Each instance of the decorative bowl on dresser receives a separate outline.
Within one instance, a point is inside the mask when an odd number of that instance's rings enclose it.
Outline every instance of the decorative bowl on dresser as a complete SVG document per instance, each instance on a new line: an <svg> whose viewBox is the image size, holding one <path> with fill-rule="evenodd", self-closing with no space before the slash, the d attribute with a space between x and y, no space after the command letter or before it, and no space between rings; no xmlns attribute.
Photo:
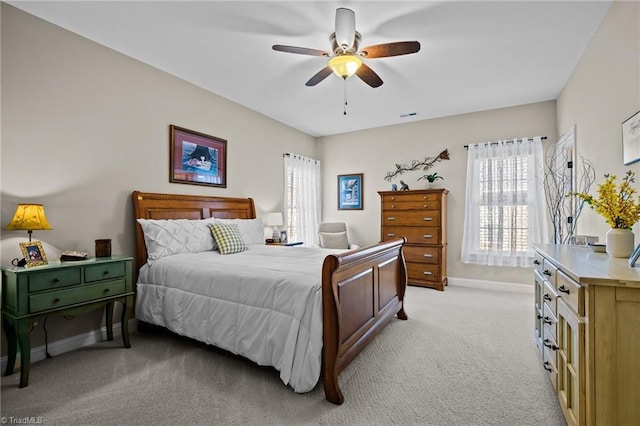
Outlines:
<svg viewBox="0 0 640 426"><path fill-rule="evenodd" d="M401 237L406 237L407 241L403 249L407 267L408 284L417 286L428 287L443 291L447 283L446 265L447 251L446 218L446 196L449 191L445 189L429 189L425 190L391 191L380 191L381 203L381 241L386 241Z"/></svg>

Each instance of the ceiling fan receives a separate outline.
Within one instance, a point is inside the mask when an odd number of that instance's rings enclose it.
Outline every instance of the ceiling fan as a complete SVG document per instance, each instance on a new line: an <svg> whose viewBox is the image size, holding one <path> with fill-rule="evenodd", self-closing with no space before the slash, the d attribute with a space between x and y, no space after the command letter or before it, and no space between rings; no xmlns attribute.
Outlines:
<svg viewBox="0 0 640 426"><path fill-rule="evenodd" d="M345 8L337 8L335 22L335 32L330 35L330 40L332 47L332 53L322 50L282 45L273 45L273 50L291 53L315 56L321 56L330 58L327 65L306 82L306 86L315 86L329 76L332 72L346 80L354 74L371 87L376 88L383 84L382 79L368 66L361 59L381 58L415 53L420 50L420 43L416 41L407 41L387 43L365 47L359 50L361 35L355 28L355 14L352 10Z"/></svg>

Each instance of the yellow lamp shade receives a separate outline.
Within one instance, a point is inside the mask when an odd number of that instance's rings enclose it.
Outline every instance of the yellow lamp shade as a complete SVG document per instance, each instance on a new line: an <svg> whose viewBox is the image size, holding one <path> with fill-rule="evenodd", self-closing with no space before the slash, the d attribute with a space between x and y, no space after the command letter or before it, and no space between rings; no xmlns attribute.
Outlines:
<svg viewBox="0 0 640 426"><path fill-rule="evenodd" d="M25 230L29 231L36 230L51 230L52 228L48 222L45 215L43 204L18 204L16 211L13 218L7 226L6 229L11 230Z"/></svg>
<svg viewBox="0 0 640 426"><path fill-rule="evenodd" d="M344 79L348 78L355 74L358 69L362 64L361 58L353 55L341 55L333 57L329 60L328 65L331 68L335 74Z"/></svg>

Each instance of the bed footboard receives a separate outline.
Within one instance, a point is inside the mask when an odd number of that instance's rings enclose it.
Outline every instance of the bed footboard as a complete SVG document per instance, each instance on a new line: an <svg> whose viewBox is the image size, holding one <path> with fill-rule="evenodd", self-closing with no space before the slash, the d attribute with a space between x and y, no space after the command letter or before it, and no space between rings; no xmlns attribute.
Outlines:
<svg viewBox="0 0 640 426"><path fill-rule="evenodd" d="M323 323L323 380L326 399L335 404L343 404L344 398L338 383L338 375L396 313L399 319L407 320L403 302L406 286L406 267L402 250L405 238L369 246L358 250L328 256L324 261L322 275Z"/></svg>

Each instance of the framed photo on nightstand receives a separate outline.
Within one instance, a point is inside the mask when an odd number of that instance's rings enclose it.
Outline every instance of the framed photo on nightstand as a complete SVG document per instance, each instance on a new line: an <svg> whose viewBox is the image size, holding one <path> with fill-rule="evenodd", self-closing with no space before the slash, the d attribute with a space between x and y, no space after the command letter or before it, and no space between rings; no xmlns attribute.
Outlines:
<svg viewBox="0 0 640 426"><path fill-rule="evenodd" d="M26 266L32 266L45 265L48 263L46 255L40 241L31 241L29 242L20 243L20 247L24 257L26 261Z"/></svg>

